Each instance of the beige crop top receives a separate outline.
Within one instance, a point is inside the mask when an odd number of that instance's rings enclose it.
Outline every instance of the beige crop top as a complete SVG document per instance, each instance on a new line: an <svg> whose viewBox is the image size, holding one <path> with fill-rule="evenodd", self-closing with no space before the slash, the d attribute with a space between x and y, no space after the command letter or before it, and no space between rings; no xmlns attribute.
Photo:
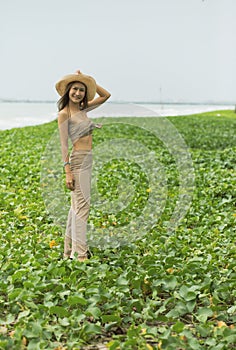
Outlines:
<svg viewBox="0 0 236 350"><path fill-rule="evenodd" d="M76 115L71 116L62 123L59 128L60 138L61 144L62 160L65 162L67 158L68 154L68 140L70 137L70 139L72 143L73 144L81 138L88 135L92 134L93 129L97 127L87 116L86 110L82 110L75 114Z"/></svg>

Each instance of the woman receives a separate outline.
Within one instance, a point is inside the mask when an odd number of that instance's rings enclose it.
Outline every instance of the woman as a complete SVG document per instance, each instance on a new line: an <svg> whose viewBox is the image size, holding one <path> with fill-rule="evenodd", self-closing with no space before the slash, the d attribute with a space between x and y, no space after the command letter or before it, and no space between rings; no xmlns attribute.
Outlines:
<svg viewBox="0 0 236 350"><path fill-rule="evenodd" d="M92 132L94 128L101 128L102 124L94 124L87 116L87 112L101 105L110 97L110 93L96 83L92 77L82 74L79 70L74 74L68 75L64 77L56 83L56 89L61 97L58 102L58 124L60 137L62 157L64 164L67 188L71 190L71 207L68 215L64 245L64 257L69 258L76 258L80 261L87 259L87 253L88 249L86 241L87 220L89 215L92 161ZM73 146L71 154L68 153L68 139L71 139ZM95 98L96 93L99 95Z"/></svg>

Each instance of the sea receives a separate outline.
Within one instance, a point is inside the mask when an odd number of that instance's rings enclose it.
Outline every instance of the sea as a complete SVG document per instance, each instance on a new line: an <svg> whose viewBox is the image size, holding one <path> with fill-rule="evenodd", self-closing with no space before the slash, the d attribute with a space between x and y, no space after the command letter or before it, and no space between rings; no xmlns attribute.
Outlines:
<svg viewBox="0 0 236 350"><path fill-rule="evenodd" d="M210 104L176 103L133 102L132 102L108 102L103 105L89 112L88 115L91 118L106 117L154 117L152 116L158 117L179 116L188 115L211 111L228 110L235 110L235 106L232 104ZM0 103L0 130L4 130L13 128L17 128L26 126L43 124L56 119L57 115L57 107L56 102L48 101L44 102L12 101L4 101Z"/></svg>

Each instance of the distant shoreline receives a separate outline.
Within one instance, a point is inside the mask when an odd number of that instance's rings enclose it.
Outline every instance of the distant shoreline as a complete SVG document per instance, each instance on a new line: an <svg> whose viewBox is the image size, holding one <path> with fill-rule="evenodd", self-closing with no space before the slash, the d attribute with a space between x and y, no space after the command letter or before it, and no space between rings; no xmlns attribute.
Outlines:
<svg viewBox="0 0 236 350"><path fill-rule="evenodd" d="M224 110L235 110L235 105L221 104L222 105L193 103L189 104L181 102L177 103L163 102L162 104L158 103L152 103L148 102L142 103L141 101L135 102L115 102L111 101L89 112L89 118L112 117L166 117L196 114L204 112ZM19 127L42 124L49 122L57 118L57 107L55 101L49 101L45 102L41 101L34 102L34 101L27 102L19 99L17 102L4 100L5 102L0 103L0 130L10 129L15 127Z"/></svg>
<svg viewBox="0 0 236 350"><path fill-rule="evenodd" d="M109 101L106 103L111 104L146 104L167 105L223 105L227 106L236 105L236 102L222 102L210 101L198 102L178 101L161 101L163 102L157 101L117 101L113 100L115 101ZM23 100L5 99L0 99L0 103L36 103L43 104L41 103L56 104L57 102L58 101L50 100L27 100L21 99Z"/></svg>

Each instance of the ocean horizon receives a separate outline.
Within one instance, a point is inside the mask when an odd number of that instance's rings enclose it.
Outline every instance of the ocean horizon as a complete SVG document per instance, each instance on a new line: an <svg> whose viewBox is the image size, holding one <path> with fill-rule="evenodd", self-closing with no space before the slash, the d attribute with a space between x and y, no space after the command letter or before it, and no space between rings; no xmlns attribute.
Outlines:
<svg viewBox="0 0 236 350"><path fill-rule="evenodd" d="M201 102L181 102L183 101L173 102L167 101L162 103L158 102L134 101L110 101L89 112L88 115L91 118L106 117L166 117L187 115L220 110L234 110L236 105L228 103ZM0 130L4 130L19 127L43 124L51 121L57 118L57 101L44 101L20 100L0 99Z"/></svg>
<svg viewBox="0 0 236 350"><path fill-rule="evenodd" d="M156 100L109 100L105 103L108 104L124 104L128 103L141 104L164 104L187 105L235 105L236 103L233 101L216 101L210 100L202 101L198 101L176 100L162 100L164 101ZM3 103L43 103L56 104L58 100L42 100L26 99L4 98L0 98L0 104Z"/></svg>

